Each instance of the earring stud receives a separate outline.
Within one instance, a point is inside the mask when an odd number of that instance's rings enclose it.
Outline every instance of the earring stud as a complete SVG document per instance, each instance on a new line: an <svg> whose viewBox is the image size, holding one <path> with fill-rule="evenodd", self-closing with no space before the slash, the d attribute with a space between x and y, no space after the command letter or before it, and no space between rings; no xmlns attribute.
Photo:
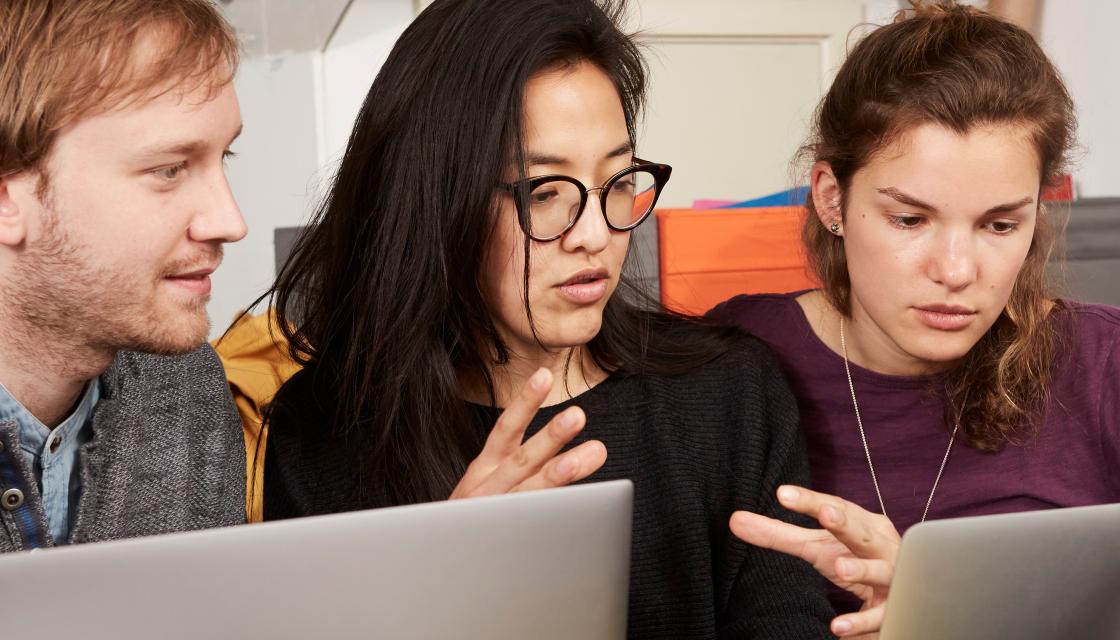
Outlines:
<svg viewBox="0 0 1120 640"><path fill-rule="evenodd" d="M833 222L829 228L834 235L838 235L840 231L841 227L840 222Z"/></svg>

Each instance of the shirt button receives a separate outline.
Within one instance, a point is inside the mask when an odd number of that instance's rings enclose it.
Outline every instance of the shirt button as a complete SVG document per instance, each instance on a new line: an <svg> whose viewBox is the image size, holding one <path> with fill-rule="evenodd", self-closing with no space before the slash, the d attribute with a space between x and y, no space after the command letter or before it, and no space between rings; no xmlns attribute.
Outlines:
<svg viewBox="0 0 1120 640"><path fill-rule="evenodd" d="M50 451L52 454L57 452L60 446L61 442L61 435L55 435L52 440L50 444Z"/></svg>
<svg viewBox="0 0 1120 640"><path fill-rule="evenodd" d="M12 488L5 491L0 496L0 507L9 511L13 511L19 508L24 503L24 494L20 490Z"/></svg>

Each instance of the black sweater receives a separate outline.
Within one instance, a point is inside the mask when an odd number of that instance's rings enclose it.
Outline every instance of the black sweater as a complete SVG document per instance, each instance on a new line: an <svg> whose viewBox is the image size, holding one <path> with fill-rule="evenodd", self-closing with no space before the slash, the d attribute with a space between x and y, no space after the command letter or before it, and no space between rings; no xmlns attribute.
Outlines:
<svg viewBox="0 0 1120 640"><path fill-rule="evenodd" d="M806 524L776 504L775 489L782 483L808 485L808 468L798 433L796 404L768 351L752 339L716 360L689 373L675 377L615 375L571 400L540 410L528 431L531 436L559 411L574 404L585 409L588 424L573 444L597 438L607 446L607 462L589 481L629 478L635 485L629 612L629 637L680 640L690 638L832 638L827 625L833 613L824 595L822 580L808 564L791 557L747 545L734 537L727 524L732 510L745 509ZM357 499L354 449L326 436L319 426L328 423L311 396L310 374L305 370L291 379L277 397L267 440L264 504L266 520L389 506L383 495ZM484 424L492 425L499 410L472 405Z"/></svg>

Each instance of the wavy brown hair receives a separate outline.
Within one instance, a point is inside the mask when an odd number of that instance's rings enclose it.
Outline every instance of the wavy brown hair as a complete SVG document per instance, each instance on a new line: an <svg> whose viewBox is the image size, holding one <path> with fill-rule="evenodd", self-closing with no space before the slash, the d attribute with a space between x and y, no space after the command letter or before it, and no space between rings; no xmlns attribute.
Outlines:
<svg viewBox="0 0 1120 640"><path fill-rule="evenodd" d="M1073 103L1056 68L1027 31L981 11L949 2L913 4L913 10L900 12L893 23L873 31L853 48L816 113L813 134L802 150L802 158L829 163L844 195L854 174L879 151L915 126L932 123L963 134L978 126L1011 125L1029 130L1038 156L1043 187L1059 177L1065 166L1076 128ZM976 449L994 451L1009 443L1022 443L1036 431L1051 380L1058 351L1058 330L1050 315L1055 304L1045 274L1054 239L1053 227L1045 208L1040 204L1033 240L1005 309L985 335L944 375L947 425L959 421L964 439ZM850 283L842 238L829 232L820 222L810 194L803 236L810 262L830 303L846 316L850 315Z"/></svg>
<svg viewBox="0 0 1120 640"><path fill-rule="evenodd" d="M215 92L232 79L238 63L239 46L231 28L210 0L5 0L0 3L0 177L28 169L41 169L59 132L82 117L137 101L151 99L170 91L185 91L203 86ZM153 45L139 54L145 44Z"/></svg>

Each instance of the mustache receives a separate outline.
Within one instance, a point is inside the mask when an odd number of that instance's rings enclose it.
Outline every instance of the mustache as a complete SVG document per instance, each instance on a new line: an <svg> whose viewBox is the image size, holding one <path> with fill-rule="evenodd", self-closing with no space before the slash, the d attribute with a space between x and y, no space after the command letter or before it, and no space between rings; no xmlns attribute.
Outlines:
<svg viewBox="0 0 1120 640"><path fill-rule="evenodd" d="M161 278L186 273L217 267L223 260L224 252L222 247L218 245L200 251L190 256L174 260L166 265L161 271Z"/></svg>

